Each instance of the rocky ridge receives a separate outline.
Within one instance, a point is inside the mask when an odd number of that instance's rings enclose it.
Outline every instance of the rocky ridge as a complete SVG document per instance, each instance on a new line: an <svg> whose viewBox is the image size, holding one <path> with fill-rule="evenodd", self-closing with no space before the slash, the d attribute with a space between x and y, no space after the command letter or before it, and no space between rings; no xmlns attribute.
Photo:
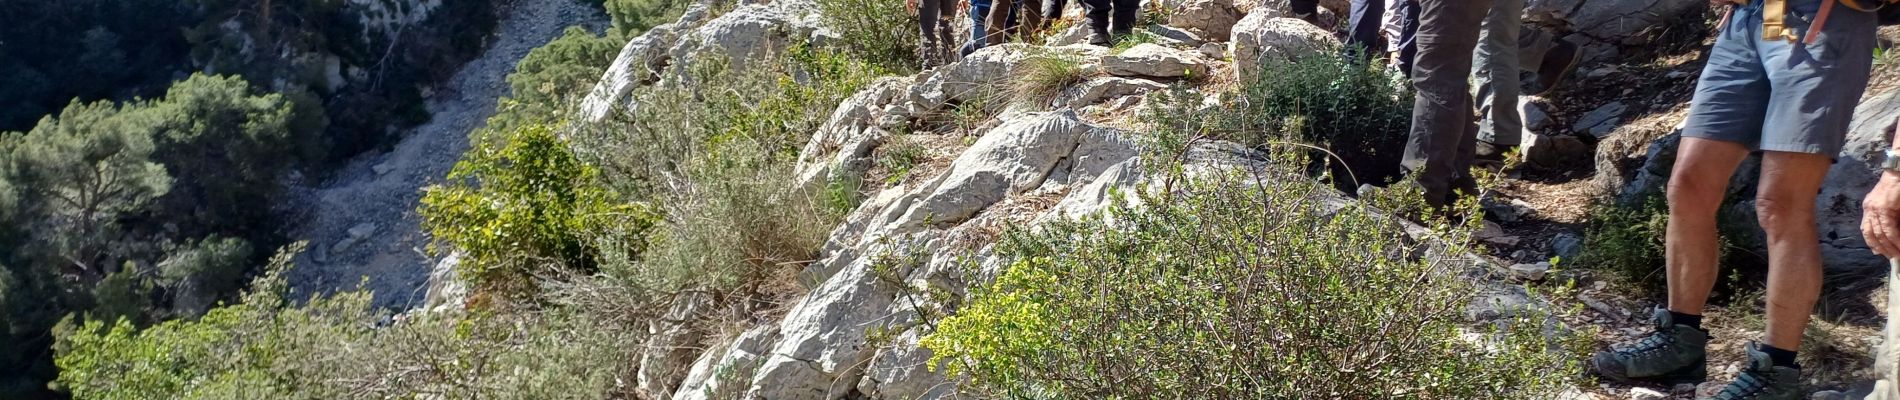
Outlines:
<svg viewBox="0 0 1900 400"><path fill-rule="evenodd" d="M1055 33L1046 46L1011 44L986 48L956 62L912 76L883 78L842 102L799 154L798 172L789 184L813 189L839 177L865 176L873 167L873 154L916 120L1007 87L1018 63L1035 55L1058 54L1076 58L1095 75L1065 90L1048 104L1011 104L971 133L975 138L944 166L873 193L832 232L819 259L800 274L811 291L793 303L783 317L761 322L728 339L708 339L690 329L685 321L711 307L705 299L679 300L666 318L653 322L647 348L676 350L647 352L639 361L638 394L647 398L699 399L732 395L765 399L955 398L958 383L929 368L930 351L917 346L926 331L921 315L942 305L905 295L923 287L959 295L996 272L1002 261L989 255L994 228L1005 223L1031 224L1098 211L1119 199L1108 195L1154 184L1156 178L1141 169L1140 143L1120 119L1147 103L1147 96L1189 75L1232 73L1244 78L1259 62L1304 50L1337 48L1334 36L1301 21L1281 17L1276 1L1237 3L1227 0L1165 0L1163 5L1177 11L1161 26L1145 27L1161 39L1120 52L1079 44L1079 29ZM706 4L695 5L679 20L630 41L582 105L583 121L600 121L613 114L640 112L626 94L642 85L691 85L677 68L717 56L741 66L746 59L799 42L822 46L836 39L815 16L811 0L780 0L745 5L716 16ZM1555 27L1587 46L1590 60L1603 60L1630 46L1641 46L1704 3L1684 0L1532 0L1526 20ZM1554 272L1551 263L1471 255L1463 259L1488 290L1466 311L1476 322L1504 316L1516 307L1544 305L1548 300L1528 294L1512 281L1537 281ZM1526 100L1530 160L1555 165L1588 158L1589 145L1615 133L1624 110L1605 111L1588 127L1558 126L1537 98ZM1184 160L1189 171L1261 167L1260 155L1229 142L1200 143ZM1829 190L1846 201L1866 188L1851 173L1840 169ZM1591 311L1622 321L1641 312L1580 295ZM1890 94L1863 109L1863 121L1900 113L1900 102ZM895 253L923 256L881 277L874 268ZM1868 151L1873 122L1857 123L1851 153ZM1581 241L1573 234L1552 240L1552 251L1574 254ZM1520 239L1491 228L1479 239L1516 246ZM1499 202L1513 216L1538 212L1527 204ZM1316 200L1350 207L1355 201L1340 195ZM954 257L958 254L976 254L974 264ZM873 331L890 333L888 340L872 340ZM1634 177L1634 187L1659 180ZM711 340L703 349L677 350ZM1576 390L1565 398L1592 398ZM911 130L910 135L941 134Z"/></svg>

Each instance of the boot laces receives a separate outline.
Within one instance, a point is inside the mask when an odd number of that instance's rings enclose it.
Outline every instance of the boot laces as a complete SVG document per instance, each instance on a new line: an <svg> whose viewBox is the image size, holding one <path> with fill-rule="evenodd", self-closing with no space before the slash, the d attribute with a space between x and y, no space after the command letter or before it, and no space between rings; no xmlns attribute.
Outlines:
<svg viewBox="0 0 1900 400"><path fill-rule="evenodd" d="M1753 370L1743 372L1731 384L1727 386L1716 396L1714 400L1731 400L1752 399L1764 394L1773 383L1771 379L1764 377Z"/></svg>
<svg viewBox="0 0 1900 400"><path fill-rule="evenodd" d="M1658 331L1627 348L1622 351L1623 353L1634 356L1647 356L1672 347L1676 343L1675 336L1664 332Z"/></svg>

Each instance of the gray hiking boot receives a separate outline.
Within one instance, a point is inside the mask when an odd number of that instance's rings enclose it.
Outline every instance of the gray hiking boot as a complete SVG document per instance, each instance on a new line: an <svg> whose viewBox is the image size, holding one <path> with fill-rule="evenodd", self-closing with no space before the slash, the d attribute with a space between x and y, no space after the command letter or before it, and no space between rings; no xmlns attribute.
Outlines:
<svg viewBox="0 0 1900 400"><path fill-rule="evenodd" d="M1773 365L1768 354L1760 350L1759 344L1750 342L1746 347L1746 353L1749 361L1746 369L1733 381L1717 394L1708 400L1793 400L1806 399L1807 395L1801 390L1800 369Z"/></svg>
<svg viewBox="0 0 1900 400"><path fill-rule="evenodd" d="M1685 325L1675 324L1667 309L1658 308L1655 312L1656 331L1649 336L1630 346L1597 353L1590 361L1591 368L1600 376L1619 382L1644 382L1670 384L1687 383L1699 383L1706 380L1706 348L1709 337L1707 332Z"/></svg>

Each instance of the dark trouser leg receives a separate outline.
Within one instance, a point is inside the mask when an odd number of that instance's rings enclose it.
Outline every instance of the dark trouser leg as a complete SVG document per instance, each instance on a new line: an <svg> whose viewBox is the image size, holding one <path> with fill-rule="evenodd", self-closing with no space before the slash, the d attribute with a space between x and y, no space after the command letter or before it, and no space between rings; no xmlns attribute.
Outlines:
<svg viewBox="0 0 1900 400"><path fill-rule="evenodd" d="M1474 61L1477 65L1471 78L1479 85L1475 94L1480 112L1481 122L1478 139L1501 147L1520 145L1523 128L1518 109L1520 90L1520 31L1524 0L1495 0L1494 5L1485 19Z"/></svg>
<svg viewBox="0 0 1900 400"><path fill-rule="evenodd" d="M1469 173L1476 128L1472 121L1473 111L1468 78L1481 24L1491 5L1491 0L1420 0L1420 28L1416 38L1419 50L1412 80L1416 91L1412 128L1402 164L1407 170L1415 172L1429 204L1440 206L1449 204L1451 197L1450 188L1453 180Z"/></svg>
<svg viewBox="0 0 1900 400"><path fill-rule="evenodd" d="M1135 25L1140 13L1140 0L1113 0L1112 38L1119 39L1129 35Z"/></svg>
<svg viewBox="0 0 1900 400"><path fill-rule="evenodd" d="M1416 37L1419 29L1419 6L1416 1L1400 0L1390 0L1394 1L1403 1L1399 7L1401 26L1401 37L1394 39L1399 42L1399 53L1395 63L1399 71L1408 78L1412 77L1413 64L1417 53Z"/></svg>
<svg viewBox="0 0 1900 400"><path fill-rule="evenodd" d="M1318 7L1318 0L1289 0L1289 11L1296 17L1304 15L1316 15Z"/></svg>
<svg viewBox="0 0 1900 400"><path fill-rule="evenodd" d="M1021 0L1018 12L1018 16L1021 20L1015 33L1027 40L1038 35L1042 32L1044 19L1042 17L1043 7L1043 3L1053 0Z"/></svg>
<svg viewBox="0 0 1900 400"><path fill-rule="evenodd" d="M1380 49L1385 48L1381 30L1385 8L1385 0L1352 0L1349 27L1349 33L1344 50L1351 61L1355 62L1371 55L1380 53Z"/></svg>
<svg viewBox="0 0 1900 400"><path fill-rule="evenodd" d="M984 19L987 25L985 42L989 45L997 45L1002 43L1008 38L1008 22L1015 3L1010 0L993 0L987 14Z"/></svg>
<svg viewBox="0 0 1900 400"><path fill-rule="evenodd" d="M955 6L955 0L922 0L919 4L919 14L921 41L920 57L925 68L934 67L947 61L947 53L946 48L954 43L951 38L947 21L941 18L944 12L954 12Z"/></svg>
<svg viewBox="0 0 1900 400"><path fill-rule="evenodd" d="M1112 10L1114 0L1082 0L1091 34L1090 43L1100 45L1108 45L1110 36L1110 14Z"/></svg>
<svg viewBox="0 0 1900 400"><path fill-rule="evenodd" d="M1042 0L1041 16L1044 21L1053 21L1062 18L1066 5L1070 0Z"/></svg>

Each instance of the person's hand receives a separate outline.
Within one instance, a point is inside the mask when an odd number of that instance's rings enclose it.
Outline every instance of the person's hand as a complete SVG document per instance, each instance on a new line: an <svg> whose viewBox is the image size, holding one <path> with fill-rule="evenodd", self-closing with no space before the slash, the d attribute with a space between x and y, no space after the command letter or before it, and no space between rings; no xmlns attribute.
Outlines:
<svg viewBox="0 0 1900 400"><path fill-rule="evenodd" d="M1900 173L1885 171L1882 175L1878 183L1866 196L1862 205L1863 218L1861 224L1864 240L1873 252L1891 258L1900 257Z"/></svg>
<svg viewBox="0 0 1900 400"><path fill-rule="evenodd" d="M906 12L913 14L917 13L919 4L917 0L906 0Z"/></svg>

